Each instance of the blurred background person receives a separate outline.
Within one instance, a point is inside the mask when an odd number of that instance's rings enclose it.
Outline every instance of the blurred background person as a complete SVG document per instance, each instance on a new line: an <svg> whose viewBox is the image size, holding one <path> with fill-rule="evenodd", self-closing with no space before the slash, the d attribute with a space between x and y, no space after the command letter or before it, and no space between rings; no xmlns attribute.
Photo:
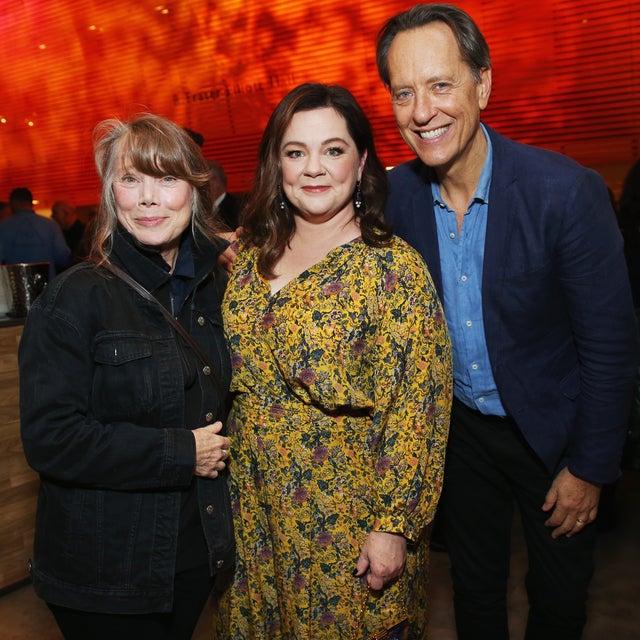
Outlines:
<svg viewBox="0 0 640 640"><path fill-rule="evenodd" d="M59 200L52 205L51 214L52 219L59 225L61 229L66 242L71 252L69 262L70 266L79 262L87 257L86 244L83 242L86 226L77 216L75 207L67 201Z"/></svg>
<svg viewBox="0 0 640 640"><path fill-rule="evenodd" d="M625 254L632 290L635 308L640 311L640 159L630 169L625 178L618 207L618 218L624 241Z"/></svg>
<svg viewBox="0 0 640 640"><path fill-rule="evenodd" d="M619 221L624 241L625 258L627 263L635 308L637 316L640 322L640 160L637 160L632 166L626 176L624 181L618 208ZM640 471L640 367L637 376L629 428L623 454L623 468Z"/></svg>
<svg viewBox="0 0 640 640"><path fill-rule="evenodd" d="M415 639L425 636L428 544L427 527L434 515L442 481L452 388L450 343L442 310L424 262L404 241L394 237L384 221L386 176L375 151L370 124L354 97L343 87L309 84L294 89L276 107L262 137L255 183L243 212L245 227L222 309L233 363L232 390L234 396L228 431L232 441L231 486L238 547L237 570L221 601L213 637L241 639L362 638L395 627Z"/></svg>
<svg viewBox="0 0 640 640"><path fill-rule="evenodd" d="M0 223L0 263L7 264L49 262L49 280L53 279L56 274L68 266L70 250L58 225L50 219L36 213L33 209L33 197L31 191L27 188L14 188L8 200L13 214L7 219Z"/></svg>
<svg viewBox="0 0 640 640"><path fill-rule="evenodd" d="M186 127L182 129L186 132L186 133L196 144L201 150L205 142L204 136L200 133Z"/></svg>
<svg viewBox="0 0 640 640"><path fill-rule="evenodd" d="M1 203L0 201L0 222L10 217L12 213L11 208L9 202L2 201Z"/></svg>
<svg viewBox="0 0 640 640"><path fill-rule="evenodd" d="M38 298L27 319L19 349L21 432L26 458L41 478L31 575L37 595L47 602L67 640L190 640L211 587L213 574L232 565L236 554L224 467L230 442L221 432L225 414L230 365L223 331L220 306L227 275L215 265L224 244L216 238L207 166L199 150L177 124L151 114L127 122L105 121L96 128L95 159L103 190L96 219L90 259L67 270Z"/></svg>
<svg viewBox="0 0 640 640"><path fill-rule="evenodd" d="M236 196L227 192L227 176L222 166L217 161L211 160L207 160L210 171L210 181L213 199L219 215L231 230L236 230L239 224L239 216L241 205L240 199Z"/></svg>

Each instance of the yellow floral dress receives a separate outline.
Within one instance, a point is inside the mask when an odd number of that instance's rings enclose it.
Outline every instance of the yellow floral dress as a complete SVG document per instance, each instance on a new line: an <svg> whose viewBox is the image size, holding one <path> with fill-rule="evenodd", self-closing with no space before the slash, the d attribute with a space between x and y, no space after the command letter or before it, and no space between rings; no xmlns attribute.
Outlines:
<svg viewBox="0 0 640 640"><path fill-rule="evenodd" d="M234 400L228 430L232 440L231 485L237 543L237 566L230 586L223 592L214 621L214 639L292 640L364 638L399 621L407 611L411 625L411 638L424 638L426 623L427 526L432 520L440 493L452 392L450 343L441 307L424 262L405 242L395 237L390 247L373 248L358 240L342 245L274 294L256 269L256 249L241 249L226 292L223 312L232 359ZM409 540L406 568L400 578L381 592L369 594L353 573L364 541L372 530L400 533Z"/></svg>

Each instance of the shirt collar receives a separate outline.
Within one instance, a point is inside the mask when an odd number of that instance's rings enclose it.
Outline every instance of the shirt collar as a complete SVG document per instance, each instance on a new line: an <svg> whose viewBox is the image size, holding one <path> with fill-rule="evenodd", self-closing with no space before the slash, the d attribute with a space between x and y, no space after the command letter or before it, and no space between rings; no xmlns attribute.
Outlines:
<svg viewBox="0 0 640 640"><path fill-rule="evenodd" d="M489 194L492 176L492 143L484 125L480 123L481 128L485 136L487 143L487 153L479 181L475 192L472 201L488 204L489 200ZM437 181L435 171L430 167L431 183L434 205L447 206L441 197L439 181Z"/></svg>
<svg viewBox="0 0 640 640"><path fill-rule="evenodd" d="M111 259L117 264L122 267L141 284L150 291L154 291L170 279L169 267L157 251L150 251L143 248L136 242L135 238L119 225L114 237ZM218 270L217 263L218 256L228 246L227 242L217 238L210 240L199 234L195 239L188 229L183 235L180 249L174 270L174 275L178 275L188 279L193 276L194 282L198 282L208 273Z"/></svg>
<svg viewBox="0 0 640 640"><path fill-rule="evenodd" d="M179 276L185 278L193 278L195 275L195 271L193 249L192 237L190 233L183 234L178 254L172 276Z"/></svg>

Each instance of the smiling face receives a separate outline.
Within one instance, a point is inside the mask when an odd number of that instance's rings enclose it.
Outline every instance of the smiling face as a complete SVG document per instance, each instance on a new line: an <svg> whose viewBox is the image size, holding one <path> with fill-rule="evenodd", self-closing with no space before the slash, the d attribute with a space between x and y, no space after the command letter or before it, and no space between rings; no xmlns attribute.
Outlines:
<svg viewBox="0 0 640 640"><path fill-rule="evenodd" d="M320 223L339 215L349 219L354 216L353 197L356 181L361 177L367 153L361 157L354 141L348 131L345 119L330 106L296 113L284 134L280 150L283 190L290 202L297 210L297 214L309 221Z"/></svg>
<svg viewBox="0 0 640 640"><path fill-rule="evenodd" d="M192 212L193 192L192 186L184 180L169 176L156 177L145 174L133 169L124 168L114 179L113 190L118 221L128 231L143 245L157 249L168 264L173 266L178 251L181 235L190 224Z"/></svg>
<svg viewBox="0 0 640 640"><path fill-rule="evenodd" d="M481 162L485 147L483 134L480 125L480 113L487 105L491 87L491 69L483 69L480 74L480 82L476 82L468 65L463 61L455 38L450 28L442 22L434 22L412 30L400 32L394 39L389 50L388 63L391 94L396 121L402 136L409 146L425 164L435 168L438 174Z"/></svg>

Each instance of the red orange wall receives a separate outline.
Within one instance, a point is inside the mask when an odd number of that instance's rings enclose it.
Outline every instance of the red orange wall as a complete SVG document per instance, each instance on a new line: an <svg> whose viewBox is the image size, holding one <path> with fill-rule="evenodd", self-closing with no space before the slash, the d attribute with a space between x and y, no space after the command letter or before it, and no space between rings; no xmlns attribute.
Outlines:
<svg viewBox="0 0 640 640"><path fill-rule="evenodd" d="M205 156L218 159L228 170L231 190L245 190L251 179L258 139L271 110L284 93L297 84L310 80L344 84L356 94L374 123L380 155L388 166L411 157L393 124L389 100L378 79L374 59L375 36L384 19L414 3L405 1L327 0L308 3L297 0L184 0L166 3L83 0L1 0L0 11L0 201L16 186L29 186L44 210L57 198L70 198L77 205L88 205L98 200L98 187L92 160L91 131L99 119L128 116L143 111L155 111L203 134ZM507 135L563 152L590 166L626 167L640 154L640 2L625 0L539 0L534 3L503 0L469 0L456 3L473 14L488 39L494 65L494 89L485 120Z"/></svg>

